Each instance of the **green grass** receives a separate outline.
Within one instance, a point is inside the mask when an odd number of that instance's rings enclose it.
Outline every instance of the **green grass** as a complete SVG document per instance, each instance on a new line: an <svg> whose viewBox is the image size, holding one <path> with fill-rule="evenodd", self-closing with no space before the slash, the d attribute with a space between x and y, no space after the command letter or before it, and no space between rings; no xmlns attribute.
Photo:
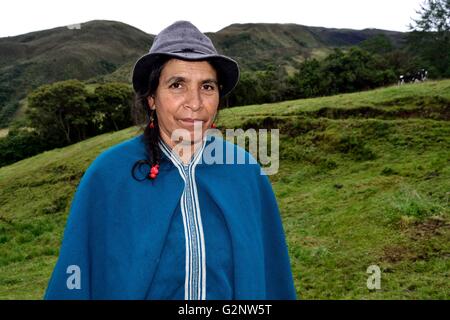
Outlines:
<svg viewBox="0 0 450 320"><path fill-rule="evenodd" d="M279 127L281 136L279 172L270 177L277 197L287 238L298 299L450 299L450 239L450 123L446 117L450 95L450 80L314 99L291 101L268 105L240 107L222 111L218 123L220 128ZM81 176L93 159L103 150L137 134L137 128L130 128L123 131L102 135L65 148L47 152L0 169L0 299L41 299L57 257L60 243L72 197ZM367 269L371 264L381 267L381 290L367 290ZM433 110L434 114L419 112L419 108ZM316 112L327 107L328 112ZM384 111L374 114L372 109ZM413 109L414 113L404 112Z"/></svg>
<svg viewBox="0 0 450 320"><path fill-rule="evenodd" d="M373 112L376 118L397 119L405 119L405 113L408 118L432 118L450 120L450 80L429 82L425 84L419 84L388 87L365 92L360 92L327 97L288 101L272 104L255 105L225 110L220 115L223 119L223 126L228 127L238 126L252 117L289 117L296 116L313 117L324 116L334 118L342 118L349 117L358 118L371 116Z"/></svg>
<svg viewBox="0 0 450 320"><path fill-rule="evenodd" d="M341 148L322 142L316 138L322 135L316 131L307 136L293 138L291 142L286 141L286 147L295 146L306 148L299 152L297 161L290 160L284 162L278 175L274 177L274 187L281 207L297 284L297 291L300 298L404 299L449 298L448 273L450 266L450 237L448 220L450 196L450 173L449 158L450 128L448 124L427 120L413 120L400 124L394 121L388 124L392 136L404 135L421 127L435 127L434 134L445 138L441 141L420 144L416 141L405 147L400 147L395 139L364 134L370 128L377 128L380 121L374 120L351 121L329 121L325 127L325 135L362 135L361 142L374 153L375 159L357 161L352 154L340 152ZM371 292L366 288L366 268L374 263L382 269L381 291ZM415 134L417 139L421 131Z"/></svg>

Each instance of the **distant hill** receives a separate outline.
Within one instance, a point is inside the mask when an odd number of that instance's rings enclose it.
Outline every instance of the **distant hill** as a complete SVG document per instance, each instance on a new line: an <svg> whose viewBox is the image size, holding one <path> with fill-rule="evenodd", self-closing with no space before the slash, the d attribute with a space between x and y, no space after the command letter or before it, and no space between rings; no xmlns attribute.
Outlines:
<svg viewBox="0 0 450 320"><path fill-rule="evenodd" d="M80 29L63 27L29 33L19 36L0 38L0 128L6 126L18 107L18 101L26 96L29 91L40 85L68 79L99 81L116 81L129 82L131 70L136 59L147 52L153 40L154 36L121 22L97 20L80 24ZM397 45L402 42L403 33L371 29L362 30L330 29L289 24L233 24L215 33L208 33L219 51L234 58L240 63L242 70L259 70L270 64L292 70L307 57L324 57L334 48L355 45L375 35L385 34Z"/></svg>
<svg viewBox="0 0 450 320"><path fill-rule="evenodd" d="M24 97L26 93L40 85L73 78L83 80L113 72L125 63L135 60L147 50L154 37L131 26L119 22L107 21L92 21L81 24L81 29L71 29L64 27L30 33L13 37L0 38L0 117L10 117L14 107L12 104ZM9 107L10 110L1 110Z"/></svg>
<svg viewBox="0 0 450 320"><path fill-rule="evenodd" d="M96 75L110 73L126 62L138 57L148 50L149 43L153 41L153 36L126 24L112 21L91 21L86 23L82 23L80 29L71 29L64 27L30 33L13 37L0 38L0 69L5 70L14 70L18 73L25 71L36 71L37 80L54 81L67 79L67 77L76 77L82 79L87 79Z"/></svg>
<svg viewBox="0 0 450 320"><path fill-rule="evenodd" d="M263 68L267 64L272 64L276 66L294 66L305 59L314 57L319 58L326 56L333 48L353 46L376 35L386 35L392 42L394 46L400 45L404 39L405 33L373 29L358 30L344 29L330 29L318 27L311 27L293 24L233 24L215 33L208 33L220 51L238 60L244 70L248 69L255 70Z"/></svg>

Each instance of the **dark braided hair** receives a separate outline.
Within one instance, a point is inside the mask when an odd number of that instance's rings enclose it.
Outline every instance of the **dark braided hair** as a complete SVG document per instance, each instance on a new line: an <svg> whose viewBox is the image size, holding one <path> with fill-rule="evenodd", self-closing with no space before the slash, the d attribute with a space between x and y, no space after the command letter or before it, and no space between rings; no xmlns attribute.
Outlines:
<svg viewBox="0 0 450 320"><path fill-rule="evenodd" d="M150 179L149 173L152 166L159 165L161 160L161 151L158 144L160 136L158 121L156 111L149 108L148 101L148 97L155 94L159 84L159 79L162 71L165 65L172 57L162 55L157 57L153 64L153 68L149 75L148 84L148 90L145 92L136 92L132 114L134 121L137 125L145 125L143 136L143 139L146 149L147 158L136 161L132 168L132 177L138 181L143 181L146 179ZM213 60L208 61L215 70L216 70L219 84L219 94L220 92L221 76L220 67ZM136 170L146 172L144 178L138 179L136 176ZM222 108L223 102L221 98L219 104L218 110ZM153 127L149 127L150 119L153 118Z"/></svg>
<svg viewBox="0 0 450 320"><path fill-rule="evenodd" d="M138 179L135 174L137 170L148 169L145 171L149 172L151 167L160 163L161 157L161 151L158 145L160 135L157 115L155 111L150 109L148 102L148 97L155 94L159 84L159 79L165 64L170 58L165 56L159 56L155 62L152 70L149 75L148 84L148 90L145 92L136 92L135 97L135 101L133 111L133 117L136 124L144 124L145 126L143 138L146 149L147 159L138 160L133 166L132 173L133 178L139 181L142 181L146 179L150 179L149 175L145 173L145 178ZM153 117L153 127L148 126L150 122Z"/></svg>

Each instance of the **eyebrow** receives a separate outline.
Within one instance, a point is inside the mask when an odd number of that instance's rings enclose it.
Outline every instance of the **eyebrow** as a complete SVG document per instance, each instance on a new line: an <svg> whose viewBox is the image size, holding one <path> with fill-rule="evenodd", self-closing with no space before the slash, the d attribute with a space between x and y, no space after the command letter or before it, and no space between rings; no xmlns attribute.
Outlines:
<svg viewBox="0 0 450 320"><path fill-rule="evenodd" d="M164 82L167 84L174 82L188 82L188 81L185 77L179 76L172 76L166 81ZM216 79L212 79L212 78L210 79L206 79L201 81L202 84L209 83L213 83L217 85L218 85L218 81Z"/></svg>

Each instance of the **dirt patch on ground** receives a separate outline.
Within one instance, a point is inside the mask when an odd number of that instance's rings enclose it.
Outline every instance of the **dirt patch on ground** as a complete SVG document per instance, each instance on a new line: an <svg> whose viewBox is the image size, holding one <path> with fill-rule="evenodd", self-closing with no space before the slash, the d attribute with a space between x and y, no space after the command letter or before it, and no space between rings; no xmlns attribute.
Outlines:
<svg viewBox="0 0 450 320"><path fill-rule="evenodd" d="M443 243L450 243L450 224L445 218L439 217L435 217L420 221L416 221L403 230L411 241L407 244L386 245L382 250L381 257L382 261L390 263L397 263L406 260L411 261L428 260L434 257L450 258L450 250L447 245L443 245ZM441 237L442 241L437 242L432 239L435 237ZM445 240L447 237L448 241Z"/></svg>
<svg viewBox="0 0 450 320"><path fill-rule="evenodd" d="M439 217L433 217L422 221L418 221L414 223L409 227L405 230L411 238L411 239L416 240L427 238L438 235L442 235L446 232L450 232L450 223L443 218Z"/></svg>
<svg viewBox="0 0 450 320"><path fill-rule="evenodd" d="M415 256L414 255L410 248L400 245L390 245L385 247L384 247L382 255L382 260L390 263L394 263L402 261L402 260L411 259Z"/></svg>

